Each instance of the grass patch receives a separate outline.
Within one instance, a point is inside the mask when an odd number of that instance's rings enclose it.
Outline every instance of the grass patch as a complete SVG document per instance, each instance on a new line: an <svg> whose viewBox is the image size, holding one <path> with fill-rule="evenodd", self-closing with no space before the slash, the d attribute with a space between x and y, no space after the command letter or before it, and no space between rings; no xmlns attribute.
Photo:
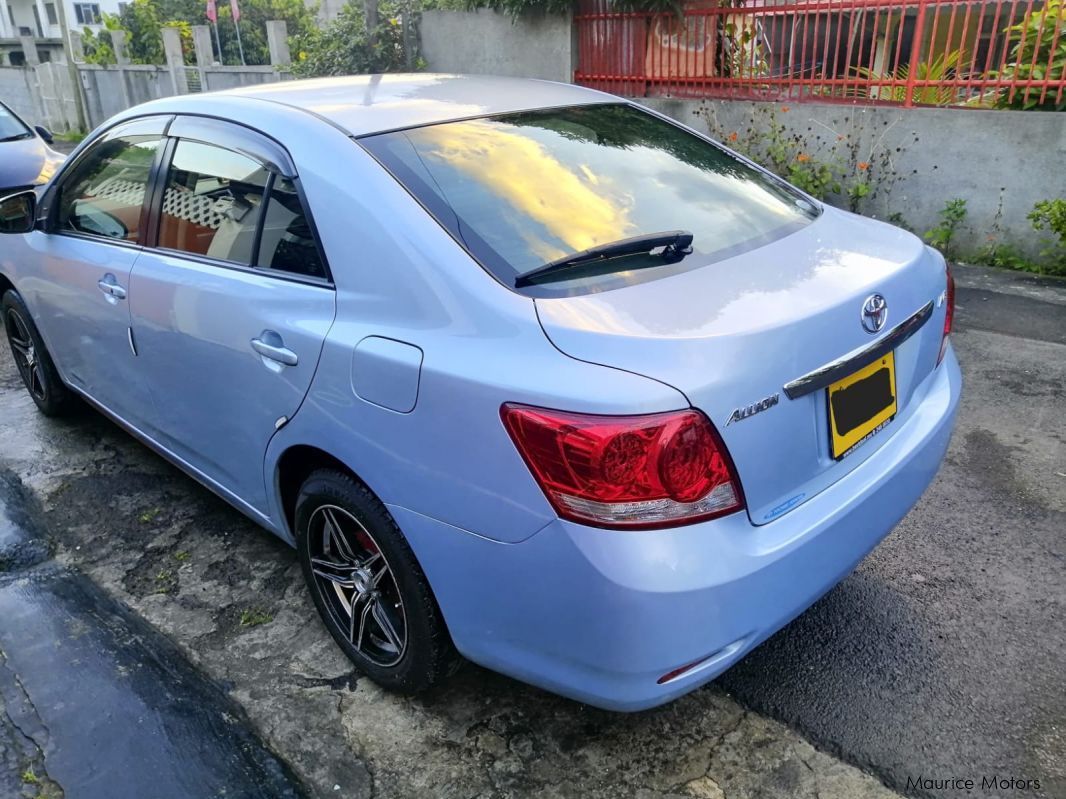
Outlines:
<svg viewBox="0 0 1066 799"><path fill-rule="evenodd" d="M188 561L190 557L190 553L187 551L179 551L173 554L174 559L181 563Z"/></svg>
<svg viewBox="0 0 1066 799"><path fill-rule="evenodd" d="M176 586L176 581L173 571L166 569L161 569L156 576L155 580L157 585L154 594L169 594Z"/></svg>
<svg viewBox="0 0 1066 799"><path fill-rule="evenodd" d="M248 608L241 611L240 620L241 627L253 627L273 621L273 615L258 608Z"/></svg>

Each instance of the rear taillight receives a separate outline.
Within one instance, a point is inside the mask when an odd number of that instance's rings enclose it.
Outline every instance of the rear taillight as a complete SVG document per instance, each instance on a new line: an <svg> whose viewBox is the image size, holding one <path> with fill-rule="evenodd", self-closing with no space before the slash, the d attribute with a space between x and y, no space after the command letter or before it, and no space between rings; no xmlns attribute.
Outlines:
<svg viewBox="0 0 1066 799"><path fill-rule="evenodd" d="M941 344L937 362L938 366L943 359L947 347L949 334L951 333L955 308L955 283L949 264L946 268L945 313L944 324Z"/></svg>
<svg viewBox="0 0 1066 799"><path fill-rule="evenodd" d="M695 410L636 416L605 416L580 414L509 404L500 408L504 424L541 488L561 517L598 526L625 529L645 529L680 525L724 515L743 508L743 498L735 470L722 441L706 416Z"/></svg>

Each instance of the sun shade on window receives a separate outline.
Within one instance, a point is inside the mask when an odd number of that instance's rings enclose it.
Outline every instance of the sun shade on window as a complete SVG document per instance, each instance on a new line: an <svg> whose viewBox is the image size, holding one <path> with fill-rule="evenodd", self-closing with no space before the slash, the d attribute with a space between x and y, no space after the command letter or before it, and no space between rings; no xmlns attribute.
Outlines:
<svg viewBox="0 0 1066 799"><path fill-rule="evenodd" d="M506 285L514 286L519 276L574 253L629 238L668 231L687 231L693 235L692 254L677 263L666 262L653 252L600 260L587 267L551 276L529 290L540 297L607 289L701 266L765 244L808 224L818 211L792 188L754 169L713 144L632 106L611 104L535 111L427 126L363 138L361 142L477 260Z"/></svg>

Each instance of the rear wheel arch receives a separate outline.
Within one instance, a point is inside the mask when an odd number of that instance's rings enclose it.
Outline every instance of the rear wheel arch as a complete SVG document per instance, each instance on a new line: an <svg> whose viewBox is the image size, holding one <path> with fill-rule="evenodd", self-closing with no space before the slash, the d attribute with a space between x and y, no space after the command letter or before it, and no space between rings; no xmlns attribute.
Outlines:
<svg viewBox="0 0 1066 799"><path fill-rule="evenodd" d="M287 447L277 460L275 468L276 488L284 522L291 536L295 541L295 515L297 499L301 488L311 474L321 469L332 469L348 476L376 496L376 494L357 472L341 460L327 451L313 445L299 444Z"/></svg>
<svg viewBox="0 0 1066 799"><path fill-rule="evenodd" d="M0 297L9 290L18 292L17 290L12 282L4 275L0 272Z"/></svg>

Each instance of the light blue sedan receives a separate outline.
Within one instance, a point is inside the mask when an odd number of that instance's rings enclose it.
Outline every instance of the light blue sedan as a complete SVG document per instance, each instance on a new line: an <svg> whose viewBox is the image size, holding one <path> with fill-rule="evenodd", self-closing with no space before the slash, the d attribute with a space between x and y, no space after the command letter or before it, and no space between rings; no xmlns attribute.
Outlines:
<svg viewBox="0 0 1066 799"><path fill-rule="evenodd" d="M41 412L56 415L83 399L296 549L326 628L357 667L385 687L412 693L437 684L464 658L604 709L637 710L669 701L713 679L839 582L905 515L933 479L948 445L962 384L949 339L955 291L943 258L907 232L826 206L683 125L613 96L548 82L422 74L286 82L154 101L116 116L87 138L37 199L30 191L0 203L2 316L16 365Z"/></svg>

